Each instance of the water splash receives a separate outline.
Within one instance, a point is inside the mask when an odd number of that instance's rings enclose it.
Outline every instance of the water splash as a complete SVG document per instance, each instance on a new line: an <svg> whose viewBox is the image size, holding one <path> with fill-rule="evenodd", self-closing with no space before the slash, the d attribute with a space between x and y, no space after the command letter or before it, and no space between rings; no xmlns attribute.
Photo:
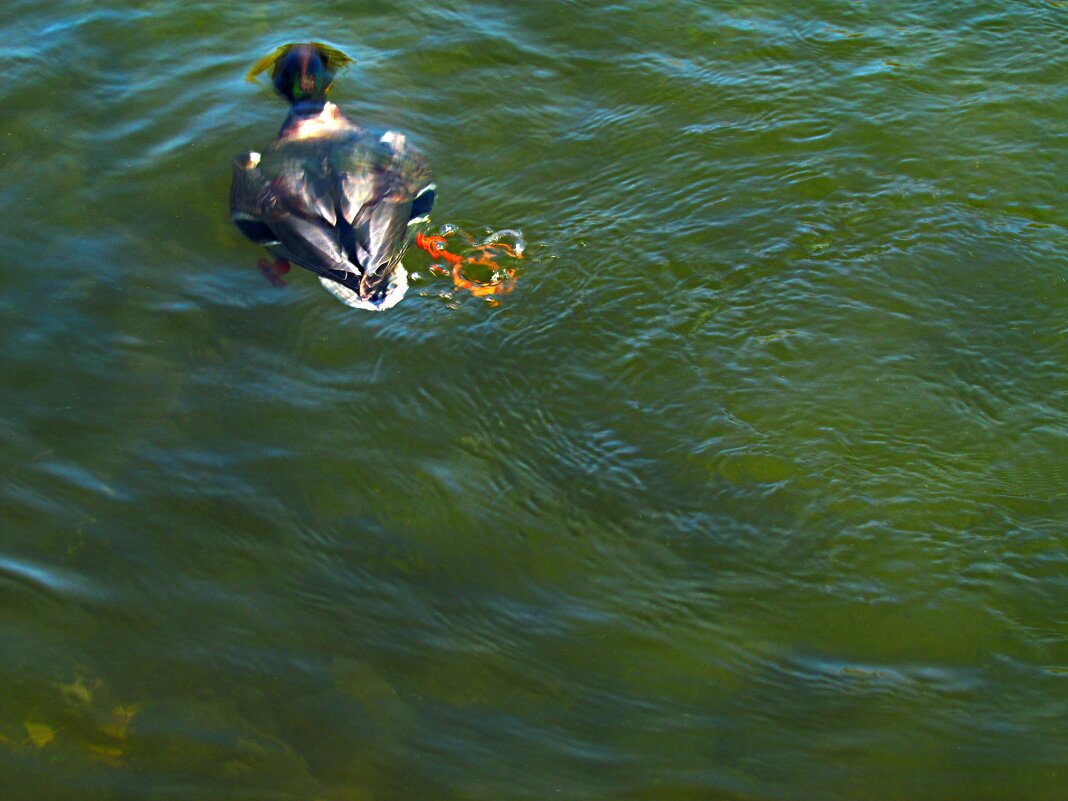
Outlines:
<svg viewBox="0 0 1068 801"><path fill-rule="evenodd" d="M415 245L425 250L436 260L429 269L435 275L451 277L455 287L469 292L476 297L483 297L491 306L499 305L498 295L507 294L513 290L518 279L519 263L524 257L526 244L521 231L515 229L485 230L481 239L455 224L447 223L440 226L437 234L418 234Z"/></svg>

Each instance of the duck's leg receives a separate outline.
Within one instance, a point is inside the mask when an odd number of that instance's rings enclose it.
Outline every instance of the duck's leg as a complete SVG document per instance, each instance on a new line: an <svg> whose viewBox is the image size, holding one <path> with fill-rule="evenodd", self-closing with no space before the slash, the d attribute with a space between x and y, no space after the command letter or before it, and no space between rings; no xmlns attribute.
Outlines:
<svg viewBox="0 0 1068 801"><path fill-rule="evenodd" d="M287 282L280 277L289 272L291 268L289 262L283 259L279 259L272 263L265 259L260 259L257 264L259 270L272 286L281 288L286 286Z"/></svg>

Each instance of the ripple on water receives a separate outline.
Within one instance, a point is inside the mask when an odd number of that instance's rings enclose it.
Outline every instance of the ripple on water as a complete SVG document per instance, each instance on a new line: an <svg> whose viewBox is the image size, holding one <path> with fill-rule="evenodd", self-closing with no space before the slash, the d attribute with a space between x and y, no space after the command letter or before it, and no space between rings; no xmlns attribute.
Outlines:
<svg viewBox="0 0 1068 801"><path fill-rule="evenodd" d="M0 27L9 36L0 155L4 290L0 303L2 481L1 616L0 763L34 797L158 795L178 786L197 798L504 797L865 797L1059 797L1063 780L1064 570L1065 293L1061 179L1049 160L1063 148L1064 25L1057 4L813 3L659 4L310 4L292 29L279 4L158 4L149 11L13 0ZM230 156L274 136L284 108L268 88L243 82L248 65L283 41L326 34L358 59L332 95L354 117L407 130L431 157L441 191L434 221L520 228L534 244L514 290L494 309L426 276L428 260L412 252L413 292L388 315L353 314L301 274L277 292L253 270L258 252L232 229L225 209Z"/></svg>
<svg viewBox="0 0 1068 801"><path fill-rule="evenodd" d="M4 591L9 603L16 603L19 596L40 595L57 602L75 604L108 601L109 594L89 578L74 571L54 565L47 565L21 559L0 555L0 587L7 585Z"/></svg>

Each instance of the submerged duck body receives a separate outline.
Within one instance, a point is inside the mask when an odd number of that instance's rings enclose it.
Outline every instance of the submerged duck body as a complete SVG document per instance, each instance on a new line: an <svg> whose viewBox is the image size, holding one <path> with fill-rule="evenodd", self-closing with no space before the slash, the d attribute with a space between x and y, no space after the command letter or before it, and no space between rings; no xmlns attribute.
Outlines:
<svg viewBox="0 0 1068 801"><path fill-rule="evenodd" d="M263 246L284 265L291 261L317 274L326 289L352 307L380 310L394 306L403 296L408 283L401 259L416 226L426 220L434 201L435 189L427 161L400 132L371 130L352 121L323 97L333 78L327 68L332 52L317 45L297 45L283 51L275 60L274 88L291 102L291 109L275 141L261 152L247 152L235 158L230 200L232 220L249 239Z"/></svg>

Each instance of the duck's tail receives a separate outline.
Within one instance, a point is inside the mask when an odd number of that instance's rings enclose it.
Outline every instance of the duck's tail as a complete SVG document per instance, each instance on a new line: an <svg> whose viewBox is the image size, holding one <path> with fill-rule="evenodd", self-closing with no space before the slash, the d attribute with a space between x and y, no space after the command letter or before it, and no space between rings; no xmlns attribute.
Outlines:
<svg viewBox="0 0 1068 801"><path fill-rule="evenodd" d="M347 274L342 282L320 276L320 281L324 288L347 306L364 310L381 311L391 308L402 300L408 288L407 272L401 263L385 276L374 276L377 280L373 286L365 280L368 276L359 276L355 274Z"/></svg>

